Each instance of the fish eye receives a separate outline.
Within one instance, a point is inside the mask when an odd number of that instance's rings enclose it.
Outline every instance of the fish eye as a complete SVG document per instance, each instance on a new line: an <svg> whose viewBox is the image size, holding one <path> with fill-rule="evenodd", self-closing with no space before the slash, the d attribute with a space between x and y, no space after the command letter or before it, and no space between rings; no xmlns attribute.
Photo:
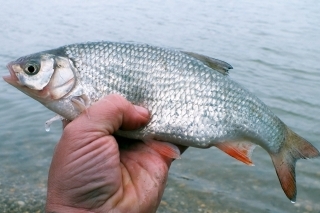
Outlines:
<svg viewBox="0 0 320 213"><path fill-rule="evenodd" d="M38 73L39 71L38 65L31 63L33 64L27 64L26 63L25 68L24 70L26 74L30 75L34 75Z"/></svg>

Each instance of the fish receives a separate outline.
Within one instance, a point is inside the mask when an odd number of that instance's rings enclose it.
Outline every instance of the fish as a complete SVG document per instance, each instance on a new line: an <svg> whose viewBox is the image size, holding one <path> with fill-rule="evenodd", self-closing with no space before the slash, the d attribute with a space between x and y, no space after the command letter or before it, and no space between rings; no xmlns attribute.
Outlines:
<svg viewBox="0 0 320 213"><path fill-rule="evenodd" d="M320 153L313 145L293 131L285 124L257 97L230 78L228 74L233 67L226 62L200 54L143 44L101 41L72 44L22 57L7 64L10 75L2 77L5 81L36 100L58 115L49 120L47 124L61 118L72 120L94 103L109 94L119 94L134 104L145 107L150 111L151 119L147 125L137 130L129 131L118 130L115 134L130 138L141 140L164 155L179 157L179 153L169 144L189 146L199 148L208 148L214 146L247 165L253 165L251 155L257 144L267 151L270 155L282 188L287 197L295 203L297 193L295 175L295 164L297 160L318 157Z"/></svg>

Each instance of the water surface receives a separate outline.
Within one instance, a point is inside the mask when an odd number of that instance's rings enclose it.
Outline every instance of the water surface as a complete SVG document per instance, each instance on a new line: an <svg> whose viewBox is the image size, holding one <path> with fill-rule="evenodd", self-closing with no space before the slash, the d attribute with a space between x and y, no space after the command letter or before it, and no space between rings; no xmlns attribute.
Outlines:
<svg viewBox="0 0 320 213"><path fill-rule="evenodd" d="M34 1L2 1L0 44L0 76L7 75L6 64L20 56L77 42L106 40L115 41L132 41L196 52L226 61L234 67L230 72L230 77L244 86L265 102L285 123L320 149L320 71L319 67L320 53L320 17L318 0L303 1L297 0L288 1L212 0L197 1L193 0L185 1L180 0L172 1L141 0L135 1L124 0L116 1ZM254 167L248 167L234 160L215 148L204 150L189 148L181 160L175 161L170 171L168 184L158 212L282 212L320 212L320 159L298 161L296 170L297 176L298 196L296 204L291 204L282 191L269 156L263 149L257 148L253 154ZM44 122L55 114L38 103L0 80L0 195L0 212L42 212L45 201L47 175L54 147L61 134L61 127L58 123L53 125L49 134L44 129Z"/></svg>

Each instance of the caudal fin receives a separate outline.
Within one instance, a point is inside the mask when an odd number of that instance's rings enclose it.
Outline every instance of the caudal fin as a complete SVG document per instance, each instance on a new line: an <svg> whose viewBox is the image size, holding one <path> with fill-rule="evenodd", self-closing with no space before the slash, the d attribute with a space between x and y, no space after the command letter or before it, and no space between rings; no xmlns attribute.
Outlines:
<svg viewBox="0 0 320 213"><path fill-rule="evenodd" d="M287 132L284 144L279 153L271 154L271 157L274 165L283 190L287 197L293 202L295 202L297 193L296 189L295 170L295 164L297 160L301 158L304 159L312 158L320 156L319 151L310 143L288 128L287 127Z"/></svg>

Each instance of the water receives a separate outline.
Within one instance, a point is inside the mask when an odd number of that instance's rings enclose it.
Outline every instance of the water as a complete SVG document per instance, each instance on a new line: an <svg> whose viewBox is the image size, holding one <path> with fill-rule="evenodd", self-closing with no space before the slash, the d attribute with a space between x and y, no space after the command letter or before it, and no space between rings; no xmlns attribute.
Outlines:
<svg viewBox="0 0 320 213"><path fill-rule="evenodd" d="M243 85L265 102L285 123L320 149L320 71L318 63L320 59L319 0L265 1L237 0L171 1L142 0L134 1L125 0L115 1L35 1L1 1L0 72L1 76L9 74L4 65L20 56L76 42L108 40L113 41L133 41L197 52L226 61L234 67L230 72L230 77ZM263 149L257 148L253 154L254 167L248 167L234 160L215 148L204 150L189 148L180 160L175 161L170 171L168 184L158 212L320 212L320 180L319 159L298 161L296 170L298 191L297 203L293 204L287 199L281 189L269 156ZM60 122L52 124L50 132L45 131L44 122L55 115L53 113L15 89L0 80L0 163L0 212L41 212L45 203L47 174L54 147L61 134Z"/></svg>

